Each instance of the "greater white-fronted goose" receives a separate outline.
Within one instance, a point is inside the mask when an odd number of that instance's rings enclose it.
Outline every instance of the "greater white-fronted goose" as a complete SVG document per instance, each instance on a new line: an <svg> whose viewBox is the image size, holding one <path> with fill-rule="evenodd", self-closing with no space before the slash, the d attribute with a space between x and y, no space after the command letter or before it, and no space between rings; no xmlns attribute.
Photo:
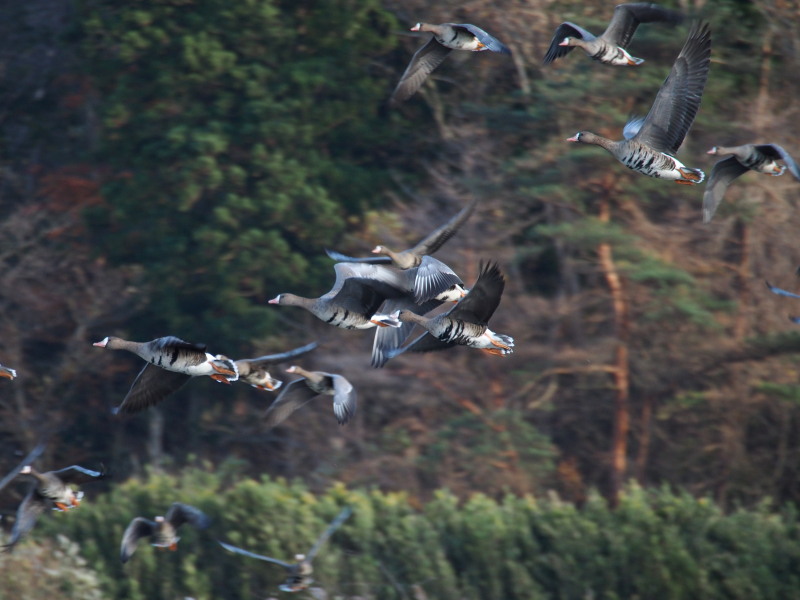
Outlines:
<svg viewBox="0 0 800 600"><path fill-rule="evenodd" d="M774 286L767 281L766 285L770 291L778 295L786 296L791 298L800 299L800 295L796 294L780 288ZM800 324L800 317L796 316L790 316L789 319L792 322Z"/></svg>
<svg viewBox="0 0 800 600"><path fill-rule="evenodd" d="M290 366L285 372L300 375L302 378L290 381L265 413L264 417L267 428L275 427L318 395L332 396L334 413L339 424L344 425L355 415L357 404L357 397L355 389L349 381L341 375L317 371L309 371L297 366Z"/></svg>
<svg viewBox="0 0 800 600"><path fill-rule="evenodd" d="M163 549L176 550L179 539L177 532L178 528L185 524L191 525L197 529L205 529L210 525L211 519L199 509L186 504L175 502L170 507L165 516L156 516L154 520L138 517L134 518L125 530L121 543L120 554L121 562L126 563L132 556L136 550L140 539L147 537L152 537L151 545Z"/></svg>
<svg viewBox="0 0 800 600"><path fill-rule="evenodd" d="M138 412L158 403L180 388L194 376L208 376L218 382L230 383L238 379L237 367L233 361L221 355L214 356L206 352L206 345L186 342L174 336L161 337L148 342L136 342L109 336L92 345L103 348L125 350L136 354L148 363L137 376L122 403L113 411L117 413L130 414Z"/></svg>
<svg viewBox="0 0 800 600"><path fill-rule="evenodd" d="M16 377L16 370L5 366L0 363L0 378L4 378L13 379Z"/></svg>
<svg viewBox="0 0 800 600"><path fill-rule="evenodd" d="M307 298L287 293L283 293L270 300L270 304L298 306L307 310L321 320L331 325L345 329L368 329L376 326L387 327L400 327L400 322L388 315L377 312L386 299L403 297L408 292L403 288L395 287L383 279L362 277L355 273L349 263L338 263L333 266L337 276L332 289L319 298Z"/></svg>
<svg viewBox="0 0 800 600"><path fill-rule="evenodd" d="M604 148L625 166L644 175L671 180L681 184L698 184L706 178L702 170L686 167L673 156L681 145L697 113L709 71L711 40L708 23L695 23L666 80L662 85L648 114L643 120L635 118L628 121L623 131L624 140L614 141L587 131L582 131L565 141L598 145Z"/></svg>
<svg viewBox="0 0 800 600"><path fill-rule="evenodd" d="M295 563L290 563L267 556L254 553L218 540L219 544L229 551L253 558L279 565L286 570L287 577L284 583L279 586L280 591L291 592L298 592L307 589L313 582L313 567L312 562L322 546L328 539L351 515L353 510L349 507L345 507L320 536L316 541L307 554L295 554Z"/></svg>
<svg viewBox="0 0 800 600"><path fill-rule="evenodd" d="M261 390L275 391L280 388L283 382L272 377L267 370L268 366L279 364L306 354L318 347L316 341L306 345L286 352L262 356L255 358L234 360L239 374L239 381L246 383Z"/></svg>
<svg viewBox="0 0 800 600"><path fill-rule="evenodd" d="M445 23L441 24L417 23L410 31L431 32L433 35L429 41L415 53L392 94L390 104L395 105L408 99L419 89L426 79L443 61L452 50L479 51L489 50L495 52L506 54L511 54L510 50L501 42L483 30L472 24L465 24Z"/></svg>
<svg viewBox="0 0 800 600"><path fill-rule="evenodd" d="M627 3L616 6L612 19L604 32L596 37L588 31L572 22L564 22L559 25L543 60L545 66L556 59L565 56L576 47L582 48L589 57L602 63L617 66L635 66L643 63L644 59L633 57L626 50L640 23L663 22L678 24L684 19L681 13L650 3Z"/></svg>
<svg viewBox="0 0 800 600"><path fill-rule="evenodd" d="M749 170L768 175L781 176L787 168L796 179L800 180L800 168L791 156L780 146L776 144L747 144L733 147L715 146L709 150L707 154L716 155L732 154L732 156L718 161L712 169L703 198L703 218L704 224L710 222L724 196L725 192L732 181ZM778 161L784 161L784 165L779 164Z"/></svg>
<svg viewBox="0 0 800 600"><path fill-rule="evenodd" d="M463 345L484 350L488 353L503 356L513 352L514 340L510 336L493 332L488 327L488 322L498 306L504 289L505 281L497 263L489 263L481 267L478 279L467 295L451 311L430 318L410 311L400 311L397 316L400 321L417 324L428 331L406 346L386 352L391 357L406 351L421 352L444 349L458 345Z"/></svg>
<svg viewBox="0 0 800 600"><path fill-rule="evenodd" d="M18 508L9 543L4 546L5 551L11 552L14 546L34 527L39 517L49 509L65 511L78 506L83 496L83 492L74 490L72 485L77 485L98 479L104 476L103 472L94 471L75 465L54 471L38 472L28 464L20 469L18 476L30 481L30 488Z"/></svg>

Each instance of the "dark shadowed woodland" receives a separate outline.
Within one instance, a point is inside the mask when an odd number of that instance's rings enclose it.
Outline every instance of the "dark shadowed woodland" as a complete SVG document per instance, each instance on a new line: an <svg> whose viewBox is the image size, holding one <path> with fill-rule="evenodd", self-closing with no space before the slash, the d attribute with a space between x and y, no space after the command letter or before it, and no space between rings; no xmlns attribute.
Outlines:
<svg viewBox="0 0 800 600"><path fill-rule="evenodd" d="M712 220L703 223L703 188L640 176L597 147L564 142L583 129L619 140L628 117L645 115L697 18L711 23L711 67L698 114L676 157L708 174L719 157L706 154L711 147L773 142L800 160L800 7L794 0L664 0L687 17L682 24L643 23L628 47L644 64L615 68L590 60L579 48L546 66L541 63L558 23L569 20L600 34L614 11L614 3L594 1L198 0L30 0L0 5L0 363L16 370L16 379L0 379L0 477L41 441L47 445L35 464L44 470L79 464L107 475L88 486L79 510L46 516L13 553L0 554L0 598L282 599L280 568L224 551L213 538L286 560L306 549L343 506L354 513L330 539L315 562L313 598L468 599L800 598L800 323L800 300L770 292L766 283L800 294L800 180L748 172L732 182ZM471 348L398 355L381 368L370 367L373 332L333 328L302 309L267 304L281 292L317 297L332 288L334 263L325 250L366 257L377 244L408 249L476 198L475 213L435 255L473 286L482 263L497 261L507 282L491 328L514 336L514 354L496 357ZM132 415L114 414L143 364L140 358L91 346L108 335L141 342L168 335L208 345L209 352L239 359L319 343L298 365L347 377L358 393L358 413L339 426L328 396L312 401L272 429L264 426L264 413L278 394L239 384L223 385L199 376L156 406ZM410 99L391 107L388 100L412 55L431 36L408 31L417 21L477 24L508 46L512 54L452 52ZM207 530L182 529L179 550L164 554L144 544L125 566L118 559L121 534L133 516L162 514L175 500L198 506L214 520ZM0 492L4 539L26 489L13 483ZM269 369L286 386L288 362Z"/></svg>

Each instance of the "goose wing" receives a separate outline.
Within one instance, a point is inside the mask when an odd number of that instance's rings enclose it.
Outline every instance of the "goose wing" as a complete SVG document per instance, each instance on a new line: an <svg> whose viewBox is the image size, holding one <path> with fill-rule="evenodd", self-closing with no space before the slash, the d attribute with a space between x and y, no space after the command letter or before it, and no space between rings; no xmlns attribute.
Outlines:
<svg viewBox="0 0 800 600"><path fill-rule="evenodd" d="M449 220L430 233L407 252L421 257L435 253L445 243L454 235L472 214L478 202L478 198L473 198L463 209Z"/></svg>
<svg viewBox="0 0 800 600"><path fill-rule="evenodd" d="M713 216L722 200L729 184L744 173L750 170L743 165L733 156L727 158L717 161L713 167L703 195L703 222L708 223L712 220Z"/></svg>
<svg viewBox="0 0 800 600"><path fill-rule="evenodd" d="M288 570L292 569L292 564L267 556L254 553L218 540L217 540L220 545L229 551L260 560L265 561L279 565Z"/></svg>
<svg viewBox="0 0 800 600"><path fill-rule="evenodd" d="M618 5L608 26L600 37L623 48L627 48L639 24L659 21L670 22L676 24L682 22L683 16L678 12L664 8L656 4L648 3L628 3Z"/></svg>
<svg viewBox="0 0 800 600"><path fill-rule="evenodd" d="M496 38L480 28L471 24L453 24L452 26L456 28L460 28L469 32L482 44L490 51L506 54L511 54L511 50Z"/></svg>
<svg viewBox="0 0 800 600"><path fill-rule="evenodd" d="M135 551L141 538L153 535L156 531L158 526L155 522L142 517L135 517L129 524L123 534L120 550L120 558L122 563L126 563L131 558Z"/></svg>
<svg viewBox="0 0 800 600"><path fill-rule="evenodd" d="M352 507L345 507L331 522L323 533L319 537L306 555L306 560L310 562L313 560L321 547L330 537L352 514Z"/></svg>
<svg viewBox="0 0 800 600"><path fill-rule="evenodd" d="M705 22L696 22L692 28L684 45L673 65L670 73L662 85L646 117L634 139L654 149L670 154L677 152L695 118L707 79L710 62L711 39L709 25Z"/></svg>
<svg viewBox="0 0 800 600"><path fill-rule="evenodd" d="M47 510L49 503L32 488L24 498L17 509L16 517L9 542L4 545L4 551L11 552L17 543L32 530L40 516Z"/></svg>
<svg viewBox="0 0 800 600"><path fill-rule="evenodd" d="M768 282L765 282L769 290L775 294L793 298L800 299L800 295L782 289L772 285Z"/></svg>
<svg viewBox="0 0 800 600"><path fill-rule="evenodd" d="M197 508L186 504L175 502L170 506L164 518L176 529L182 525L187 523L198 529L206 529L211 523L211 518Z"/></svg>
<svg viewBox="0 0 800 600"><path fill-rule="evenodd" d="M570 22L563 22L557 27L548 49L543 60L543 64L547 65L557 59L567 55L576 47L572 46L562 46L558 45L566 38L569 37L581 39L588 41L596 39L596 36L574 23Z"/></svg>
<svg viewBox="0 0 800 600"><path fill-rule="evenodd" d="M304 346L300 347L281 353L266 355L260 357L247 359L241 359L234 362L238 363L248 363L253 371L265 366L282 363L288 360L308 353L317 348L318 345L315 341Z"/></svg>
<svg viewBox="0 0 800 600"><path fill-rule="evenodd" d="M500 303L505 284L505 280L497 263L491 262L482 266L478 279L469 292L447 315L452 318L482 325L486 325Z"/></svg>
<svg viewBox="0 0 800 600"><path fill-rule="evenodd" d="M45 442L41 440L29 453L25 458L0 481L0 490L4 489L7 485L17 477L22 469L27 465L28 465L41 455L46 446ZM390 329L388 328L379 328L382 329Z"/></svg>
<svg viewBox="0 0 800 600"><path fill-rule="evenodd" d="M160 402L183 386L191 379L190 375L166 370L151 364L147 363L137 376L122 403L114 409L113 413L132 414L141 411Z"/></svg>
<svg viewBox="0 0 800 600"><path fill-rule="evenodd" d="M370 257L363 257L357 258L348 256L338 252L326 248L326 253L330 258L339 262L367 263L374 264L389 264L393 261L389 256L377 255Z"/></svg>
<svg viewBox="0 0 800 600"><path fill-rule="evenodd" d="M268 428L275 427L286 419L294 412L306 404L317 395L305 382L305 378L300 378L292 381L285 385L279 395L266 411L264 417Z"/></svg>
<svg viewBox="0 0 800 600"><path fill-rule="evenodd" d="M788 170L793 174L796 179L800 180L800 168L789 153L780 146L776 144L763 144L754 146L757 149L767 156L776 160L783 160L786 165Z"/></svg>
<svg viewBox="0 0 800 600"><path fill-rule="evenodd" d="M357 406L357 397L355 389L349 381L344 377L337 374L324 373L322 374L330 378L332 386L334 390L333 401L333 408L337 421L340 425L344 425L355 415Z"/></svg>
<svg viewBox="0 0 800 600"><path fill-rule="evenodd" d="M390 98L390 104L395 105L408 99L421 87L425 80L443 61L452 50L437 42L433 36L431 39L415 53Z"/></svg>
<svg viewBox="0 0 800 600"><path fill-rule="evenodd" d="M78 465L73 465L56 471L51 472L65 483L70 483L79 484L105 477L105 472L87 469Z"/></svg>

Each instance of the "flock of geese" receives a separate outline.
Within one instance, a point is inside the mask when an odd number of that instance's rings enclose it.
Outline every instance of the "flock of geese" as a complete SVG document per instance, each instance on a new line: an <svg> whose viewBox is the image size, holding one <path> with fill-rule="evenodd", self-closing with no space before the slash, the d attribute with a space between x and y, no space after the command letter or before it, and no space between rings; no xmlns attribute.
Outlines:
<svg viewBox="0 0 800 600"><path fill-rule="evenodd" d="M375 329L371 365L378 368L400 353L439 350L462 345L505 357L514 351L513 337L490 330L489 323L502 298L505 281L497 262L482 262L477 279L470 289L450 267L431 256L454 235L474 211L478 200L472 199L460 212L408 250L395 251L381 244L372 250L373 256L357 258L329 250L328 254L335 262L333 287L315 299L281 292L269 304L301 307L329 325L345 329ZM185 385L191 378L205 376L222 383L244 382L262 390L281 391L264 415L266 426L274 427L317 396L332 396L335 419L345 425L356 412L356 391L343 375L307 370L294 364L285 371L299 377L285 385L268 371L274 366L303 356L316 348L316 342L282 353L241 360L207 352L206 346L169 336L138 343L110 335L93 346L134 353L146 362L115 413L134 414L155 405ZM696 20L645 118L630 118L623 128L623 140L614 141L588 131L580 131L566 141L601 146L626 167L645 175L691 186L705 181L705 174L700 168L688 167L675 157L696 116L708 76L711 50L710 26ZM559 25L543 60L545 66L579 48L595 61L614 66L638 66L645 60L631 56L626 49L640 23L681 23L682 14L650 3L631 3L618 5L606 30L597 37L571 21ZM29 465L42 451L41 444L0 482L0 489L18 478L29 482L29 489L18 509L10 540L5 547L9 552L48 509L67 511L79 505L83 493L72 487L103 477L104 473L77 466L41 473ZM429 41L416 52L389 100L394 106L409 99L452 50L511 53L503 43L473 24L417 24L411 30L433 34ZM749 170L779 176L787 169L800 181L800 170L790 155L777 144L747 144L733 147L715 146L708 154L729 156L714 164L703 197L703 221L710 222L730 183ZM152 520L137 515L124 532L120 556L123 563L131 559L140 540L147 537L155 547L175 549L178 541L177 531L184 523L205 530L212 520L195 507L175 502L165 514ZM352 513L346 507L330 524L306 555L298 555L292 564L219 542L226 550L281 565L288 572L283 591L299 591L311 584L311 562L322 545ZM0 365L0 378L15 379L16 370ZM796 298L800 296L767 284L774 293ZM409 341L416 326L421 333Z"/></svg>

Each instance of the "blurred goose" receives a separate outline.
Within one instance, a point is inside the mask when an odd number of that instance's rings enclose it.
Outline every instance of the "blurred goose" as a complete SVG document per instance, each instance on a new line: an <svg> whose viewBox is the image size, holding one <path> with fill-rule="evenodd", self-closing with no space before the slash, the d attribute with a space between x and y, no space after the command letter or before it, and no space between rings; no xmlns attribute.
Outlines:
<svg viewBox="0 0 800 600"><path fill-rule="evenodd" d="M319 371L309 371L297 366L290 366L285 372L300 375L300 379L289 382L265 413L266 426L270 428L277 426L297 410L319 395L333 396L333 409L338 423L343 426L355 415L357 404L356 391L350 382L343 376Z"/></svg>
<svg viewBox="0 0 800 600"><path fill-rule="evenodd" d="M148 363L137 376L122 403L113 412L118 413L131 414L141 411L162 401L169 395L179 389L194 376L208 376L218 382L229 383L238 380L237 366L233 361L221 355L214 356L206 352L206 345L186 342L174 336L161 337L148 342L136 342L110 336L92 345L103 348L126 350L139 356Z"/></svg>
<svg viewBox="0 0 800 600"><path fill-rule="evenodd" d="M749 170L768 175L781 176L787 168L796 179L800 180L800 168L791 156L780 146L776 144L747 144L733 147L714 146L707 154L716 155L732 154L732 156L718 161L712 169L703 199L703 218L704 224L710 222L731 182ZM779 164L778 161L784 161L784 165Z"/></svg>
<svg viewBox="0 0 800 600"><path fill-rule="evenodd" d="M13 379L16 377L16 372L14 369L4 366L0 363L0 378L4 378Z"/></svg>
<svg viewBox="0 0 800 600"><path fill-rule="evenodd" d="M283 382L272 377L266 368L271 365L279 364L293 358L301 356L315 349L318 345L315 341L304 346L286 352L262 356L257 358L243 359L236 360L235 362L239 375L239 380L261 390L265 390L274 391L280 388Z"/></svg>
<svg viewBox="0 0 800 600"><path fill-rule="evenodd" d="M796 294L780 288L774 286L767 281L766 285L770 291L778 295L786 296L791 298L800 299L800 295ZM789 318L792 322L800 324L800 317L790 316Z"/></svg>
<svg viewBox="0 0 800 600"><path fill-rule="evenodd" d="M175 502L170 507L165 516L156 516L153 521L142 517L137 517L132 520L124 532L121 544L120 555L122 563L126 563L132 556L136 550L139 540L145 537L152 537L151 545L162 549L177 550L177 544L180 539L177 535L178 528L187 523L198 529L206 529L210 524L212 519L198 509L189 505Z"/></svg>
<svg viewBox="0 0 800 600"><path fill-rule="evenodd" d="M576 47L582 48L589 57L602 63L617 66L635 66L643 63L644 59L633 57L626 50L638 27L642 23L661 22L680 23L684 17L679 13L650 3L627 3L616 6L612 19L604 32L598 37L572 22L564 22L559 25L543 60L545 66L556 59L565 56Z"/></svg>
<svg viewBox="0 0 800 600"><path fill-rule="evenodd" d="M410 31L433 32L433 37L415 53L412 59L391 96L390 104L395 105L408 99L419 89L426 79L444 60L452 50L481 51L488 50L505 54L511 54L510 50L498 40L483 30L471 24L463 24L445 23L437 25L426 23L417 23Z"/></svg>
<svg viewBox="0 0 800 600"><path fill-rule="evenodd" d="M681 184L696 184L704 181L705 175L702 170L686 167L673 156L681 145L696 115L709 71L711 41L708 23L695 23L668 77L662 85L646 118L629 120L623 131L624 141L614 141L587 131L582 131L565 141L598 145L604 148L625 166L647 176L671 180Z"/></svg>
<svg viewBox="0 0 800 600"><path fill-rule="evenodd" d="M400 327L400 322L386 314L378 314L377 311L387 298L396 298L404 296L406 292L404 288L395 286L380 277L364 277L354 271L348 263L338 263L333 266L337 276L332 289L319 298L307 298L287 293L283 293L270 300L270 304L298 306L307 310L330 325L346 329L368 329L376 326L385 327Z"/></svg>
<svg viewBox="0 0 800 600"><path fill-rule="evenodd" d="M345 507L320 536L306 555L300 554L295 555L295 563L290 563L254 553L218 540L219 544L229 551L282 566L287 571L287 579L279 587L280 591L291 592L297 592L307 589L313 582L312 574L313 570L312 562L321 547L327 540L351 515L353 510L349 507Z"/></svg>
<svg viewBox="0 0 800 600"><path fill-rule="evenodd" d="M78 506L83 496L83 492L75 491L70 484L78 484L104 477L104 473L91 470L75 465L55 471L39 472L29 465L26 465L19 470L19 475L31 482L30 488L18 508L9 543L4 546L6 552L10 552L23 536L33 529L39 517L50 508L60 511L66 511L71 508Z"/></svg>
<svg viewBox="0 0 800 600"><path fill-rule="evenodd" d="M407 311L401 311L396 315L401 322L416 323L428 331L405 347L387 352L390 358L406 351L422 352L447 348L457 345L463 345L484 350L488 353L503 356L513 352L514 341L512 337L491 331L488 327L488 322L499 304L504 289L505 281L497 263L490 263L481 267L478 279L464 299L448 312L430 318Z"/></svg>

